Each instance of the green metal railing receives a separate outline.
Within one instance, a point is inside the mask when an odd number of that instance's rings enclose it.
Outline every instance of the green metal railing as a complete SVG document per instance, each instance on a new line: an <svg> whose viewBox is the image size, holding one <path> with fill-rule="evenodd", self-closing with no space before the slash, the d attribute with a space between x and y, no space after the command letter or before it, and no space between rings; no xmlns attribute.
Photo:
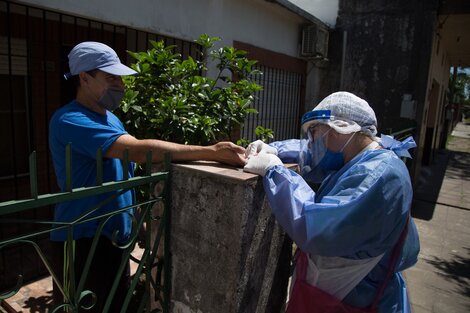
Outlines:
<svg viewBox="0 0 470 313"><path fill-rule="evenodd" d="M403 140L410 136L411 136L415 135L416 127L409 127L411 128L407 128L399 130L395 130L389 129L389 131L390 135L394 137L394 139L402 141ZM412 162L412 160L405 157L401 157L402 160L408 168L409 170Z"/></svg>
<svg viewBox="0 0 470 313"><path fill-rule="evenodd" d="M394 138L398 140L402 140L410 136L414 135L416 129L415 127L411 127L405 129L392 131L392 129L390 129L390 135L394 137Z"/></svg>
<svg viewBox="0 0 470 313"><path fill-rule="evenodd" d="M171 272L170 268L171 262L169 250L170 244L169 228L171 200L170 183L170 157L165 155L164 171L151 173L152 159L151 150L147 155L144 175L130 178L126 174L123 181L103 182L102 150L97 152L97 185L92 187L72 188L71 165L71 144L66 147L66 192L38 195L36 159L35 151L30 155L30 185L31 199L0 202L0 227L10 224L30 224L43 226L42 230L18 235L10 238L0 240L0 250L16 245L32 246L64 297L64 302L55 306L53 312L77 312L95 303L89 299L94 299L93 290L85 290L84 286L103 227L116 214L128 214L129 209L139 208L140 212L137 216L131 214L132 228L130 239L126 243L117 242L117 231L113 235L113 244L122 249L124 254L104 306L103 312L108 312L122 274L129 260L138 263L137 269L131 280L130 287L123 302L121 312L169 312ZM38 235L48 234L53 230L66 229L68 234L66 254L72 256L73 229L75 225L98 220L98 226L82 273L78 281L73 264L69 264L67 274L70 279L67 289L50 264L50 260L36 241ZM71 222L9 218L8 215L69 201L103 194L113 191L113 195L100 202L96 207L89 208L86 212ZM152 190L150 199L95 216L97 210L120 194L139 186L147 186ZM145 226L144 249L140 260L131 255L138 240L138 235ZM10 290L0 292L0 300L8 299L17 293L23 285L23 276L19 273L16 285ZM145 276L144 291L135 295L139 283L143 274ZM128 152L125 151L122 160L125 169L128 163ZM154 186L158 182L161 192L153 195ZM156 237L151 239L152 227L158 227ZM163 256L157 254L163 249ZM129 307L132 299L133 307Z"/></svg>

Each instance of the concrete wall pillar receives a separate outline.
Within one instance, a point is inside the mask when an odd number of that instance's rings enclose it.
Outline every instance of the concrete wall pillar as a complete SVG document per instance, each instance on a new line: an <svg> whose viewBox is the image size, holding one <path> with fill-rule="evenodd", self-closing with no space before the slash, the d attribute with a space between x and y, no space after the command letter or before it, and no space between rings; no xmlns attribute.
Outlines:
<svg viewBox="0 0 470 313"><path fill-rule="evenodd" d="M259 176L245 173L241 170L209 162L193 162L188 164L174 164L172 172L172 199L173 205L171 223L172 283L172 312L183 313L258 312L281 312L286 296L292 245L290 240L275 220L265 198L262 180Z"/></svg>

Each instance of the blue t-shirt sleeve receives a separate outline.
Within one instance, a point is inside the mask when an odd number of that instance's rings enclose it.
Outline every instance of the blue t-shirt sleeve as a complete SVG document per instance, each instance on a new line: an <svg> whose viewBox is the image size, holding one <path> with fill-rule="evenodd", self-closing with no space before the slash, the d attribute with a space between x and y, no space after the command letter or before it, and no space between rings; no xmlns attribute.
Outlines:
<svg viewBox="0 0 470 313"><path fill-rule="evenodd" d="M71 141L73 150L88 157L95 158L98 150L101 146L104 155L114 142L120 136L127 133L124 129L121 123L112 113L108 113L108 115L100 117L89 117L80 112L70 112L62 117L61 121L57 125L56 131L60 133L60 138L64 146Z"/></svg>

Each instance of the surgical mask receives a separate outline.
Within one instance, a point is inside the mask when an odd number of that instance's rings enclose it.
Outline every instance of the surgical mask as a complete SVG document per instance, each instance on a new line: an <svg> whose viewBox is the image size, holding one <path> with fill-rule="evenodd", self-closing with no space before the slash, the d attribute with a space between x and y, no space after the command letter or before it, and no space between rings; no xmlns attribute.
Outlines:
<svg viewBox="0 0 470 313"><path fill-rule="evenodd" d="M354 136L354 134L350 137L343 147L338 152L334 152L328 149L325 144L325 138L331 130L330 129L318 139L314 140L309 136L309 141L302 141L309 146L301 148L300 164L301 174L306 181L310 181L316 183L320 183L331 173L340 169L344 163L344 150Z"/></svg>
<svg viewBox="0 0 470 313"><path fill-rule="evenodd" d="M112 87L107 88L104 94L98 99L97 103L103 108L109 111L113 111L119 107L122 99L124 95L124 91L119 88L110 86Z"/></svg>

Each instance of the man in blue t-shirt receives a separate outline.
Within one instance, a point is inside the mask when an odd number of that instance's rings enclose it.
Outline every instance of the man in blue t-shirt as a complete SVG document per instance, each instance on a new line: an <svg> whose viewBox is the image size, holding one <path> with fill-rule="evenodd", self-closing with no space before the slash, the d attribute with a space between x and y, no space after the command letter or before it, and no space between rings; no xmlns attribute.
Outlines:
<svg viewBox="0 0 470 313"><path fill-rule="evenodd" d="M209 146L200 146L184 145L153 139L139 140L127 133L119 119L111 112L118 107L124 93L124 86L121 76L138 74L134 70L122 64L114 50L107 45L97 42L82 42L74 47L68 55L70 71L64 77L74 81L77 89L76 99L56 111L50 120L49 143L58 184L62 192L66 190L66 165L65 156L66 146L71 142L72 188L96 186L96 157L98 149L102 148L103 162L103 182L122 180L127 170L129 177L133 176L133 162L145 163L147 151L152 150L153 162L162 162L164 153L169 152L173 161L210 160L235 165L245 165L244 149L229 142L222 142ZM131 232L131 217L134 212L130 209L124 213L116 214L105 223L84 289L92 290L97 295L97 303L90 312L101 312L121 260L123 250L114 246L111 240L113 233L118 232L117 242L127 242ZM103 201L114 194L109 193L78 200L60 203L55 207L54 220L58 222L71 222L95 208L100 208L87 217L96 216L133 205L134 192L130 190L116 195L102 205ZM99 223L97 220L75 225L73 229L75 270L78 282ZM63 283L68 279L62 275L67 272L64 248L67 237L67 229L50 232L54 251L53 266ZM118 312L127 290L129 279L129 270L128 265L117 291L111 312ZM58 305L63 302L63 296L55 285L54 292L54 299ZM127 148L130 163L123 165L120 159Z"/></svg>

